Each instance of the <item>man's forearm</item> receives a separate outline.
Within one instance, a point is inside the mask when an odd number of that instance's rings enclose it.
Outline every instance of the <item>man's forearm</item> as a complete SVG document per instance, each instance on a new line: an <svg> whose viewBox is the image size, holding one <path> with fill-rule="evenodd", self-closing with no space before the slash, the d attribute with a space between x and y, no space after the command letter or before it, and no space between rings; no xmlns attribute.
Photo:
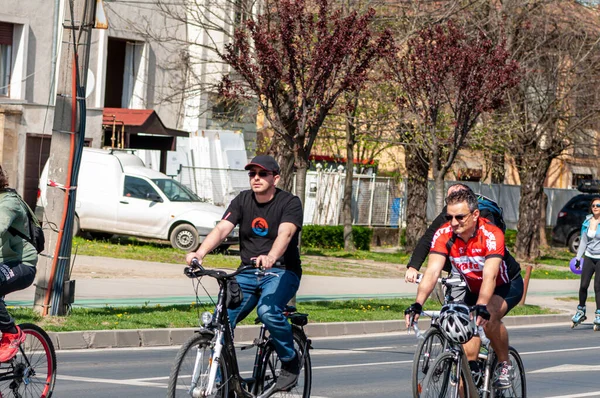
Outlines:
<svg viewBox="0 0 600 398"><path fill-rule="evenodd" d="M276 261L285 253L292 238L292 234L285 233L283 234L280 233L274 242L272 247L268 254L270 256Z"/></svg>

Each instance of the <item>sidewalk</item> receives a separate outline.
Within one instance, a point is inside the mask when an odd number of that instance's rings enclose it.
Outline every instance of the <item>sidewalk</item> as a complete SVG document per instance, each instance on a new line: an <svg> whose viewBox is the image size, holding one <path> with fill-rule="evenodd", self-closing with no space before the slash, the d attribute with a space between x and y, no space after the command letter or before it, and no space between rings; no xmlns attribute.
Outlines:
<svg viewBox="0 0 600 398"><path fill-rule="evenodd" d="M72 279L76 279L75 306L110 306L152 304L187 304L196 301L191 281L183 275L183 265L87 256L78 256L73 267ZM297 301L389 297L415 297L417 285L405 283L402 278L357 278L304 275L297 297ZM101 331L52 333L55 344L59 349L82 348L121 347L180 344L193 333L193 329L162 329L156 330ZM556 297L576 297L579 287L579 280L534 280L530 281L526 303L559 310L561 315L511 317L507 324L525 324L555 322L569 322L574 302L555 300ZM346 335L405 330L402 322L398 321L324 324L308 324L308 334L313 337ZM32 305L35 286L7 296L7 305ZM255 326L240 328L235 337L243 341L252 340L255 334ZM213 278L204 278L203 283L209 294L214 295L219 290Z"/></svg>

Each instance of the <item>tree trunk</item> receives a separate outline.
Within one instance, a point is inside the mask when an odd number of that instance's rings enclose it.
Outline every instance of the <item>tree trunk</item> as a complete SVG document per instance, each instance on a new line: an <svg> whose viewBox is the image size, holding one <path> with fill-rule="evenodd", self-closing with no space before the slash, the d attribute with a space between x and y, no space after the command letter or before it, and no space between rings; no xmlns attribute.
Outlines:
<svg viewBox="0 0 600 398"><path fill-rule="evenodd" d="M352 212L352 194L354 158L354 133L355 129L353 124L347 121L346 126L346 173L344 187L343 208L342 206L344 230L343 228L344 246L345 251L355 251L355 246L353 241L352 226L353 221Z"/></svg>
<svg viewBox="0 0 600 398"><path fill-rule="evenodd" d="M285 142L282 138L275 135L271 143L270 152L279 164L281 172L278 187L288 192L292 192L294 171L294 154L287 146Z"/></svg>
<svg viewBox="0 0 600 398"><path fill-rule="evenodd" d="M441 172L438 172L434 182L435 186L435 199L436 215L441 213L443 209L444 205L445 194L444 177Z"/></svg>
<svg viewBox="0 0 600 398"><path fill-rule="evenodd" d="M543 193L541 202L540 211L541 216L540 217L539 235L540 239L539 240L540 248L547 248L548 246L546 230L547 213L546 210L548 202L548 196L544 193Z"/></svg>
<svg viewBox="0 0 600 398"><path fill-rule="evenodd" d="M550 160L542 153L535 156L535 148L533 148L524 154L522 166L519 171L521 183L521 196L519 206L519 220L517 226L518 232L515 247L515 251L518 258L530 261L539 256L539 237L541 214L540 215L543 197L543 186L550 163Z"/></svg>
<svg viewBox="0 0 600 398"><path fill-rule="evenodd" d="M504 153L493 153L491 157L491 180L492 184L503 184L505 177L505 164Z"/></svg>
<svg viewBox="0 0 600 398"><path fill-rule="evenodd" d="M413 145L405 145L405 165L407 173L407 193L406 191L407 202L405 207L406 211L407 224L406 231L406 251L412 251L415 247L419 239L424 233L427 227L427 204L428 184L427 186L429 165L428 160L422 150Z"/></svg>
<svg viewBox="0 0 600 398"><path fill-rule="evenodd" d="M304 206L305 200L305 194L306 178L308 167L308 161L302 157L298 156L297 159L296 178L295 193L300 199Z"/></svg>

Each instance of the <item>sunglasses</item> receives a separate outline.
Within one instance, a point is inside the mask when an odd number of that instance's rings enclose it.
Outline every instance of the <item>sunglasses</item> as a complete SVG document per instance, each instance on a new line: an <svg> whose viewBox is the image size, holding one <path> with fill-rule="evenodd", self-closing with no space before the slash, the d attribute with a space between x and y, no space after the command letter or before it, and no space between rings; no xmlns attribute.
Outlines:
<svg viewBox="0 0 600 398"><path fill-rule="evenodd" d="M472 213L468 213L466 214L453 215L447 214L445 215L445 219L448 221L452 221L453 217L454 218L459 222L461 222L462 221Z"/></svg>
<svg viewBox="0 0 600 398"><path fill-rule="evenodd" d="M263 178L274 173L266 171L260 170L262 171L250 171L248 172L248 176L251 178L253 178L258 174L259 177Z"/></svg>
<svg viewBox="0 0 600 398"><path fill-rule="evenodd" d="M591 207L594 208L600 208L600 203L596 203L598 204L592 204Z"/></svg>

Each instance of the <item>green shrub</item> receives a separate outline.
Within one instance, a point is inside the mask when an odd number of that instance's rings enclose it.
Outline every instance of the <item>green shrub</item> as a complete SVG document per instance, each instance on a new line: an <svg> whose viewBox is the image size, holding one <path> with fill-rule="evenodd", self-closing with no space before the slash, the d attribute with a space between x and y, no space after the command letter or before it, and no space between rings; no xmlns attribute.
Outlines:
<svg viewBox="0 0 600 398"><path fill-rule="evenodd" d="M332 226L310 225L304 225L302 231L302 246L307 247L334 249L341 249L344 247L343 232L343 226ZM353 236L353 242L357 250L369 250L373 232L371 228L359 226L352 226Z"/></svg>

